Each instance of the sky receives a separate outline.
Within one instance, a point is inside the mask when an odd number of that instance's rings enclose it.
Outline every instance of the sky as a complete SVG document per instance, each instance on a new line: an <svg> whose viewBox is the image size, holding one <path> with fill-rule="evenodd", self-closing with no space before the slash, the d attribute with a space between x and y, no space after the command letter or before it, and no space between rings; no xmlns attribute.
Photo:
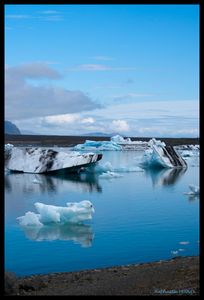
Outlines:
<svg viewBox="0 0 204 300"><path fill-rule="evenodd" d="M29 131L37 134L56 135L77 135L94 133L119 134L123 136L154 137L199 137L199 50L200 34L199 5L146 5L133 4L101 5L51 5L19 4L17 5L5 5L5 119L10 121L17 125L22 132Z"/></svg>

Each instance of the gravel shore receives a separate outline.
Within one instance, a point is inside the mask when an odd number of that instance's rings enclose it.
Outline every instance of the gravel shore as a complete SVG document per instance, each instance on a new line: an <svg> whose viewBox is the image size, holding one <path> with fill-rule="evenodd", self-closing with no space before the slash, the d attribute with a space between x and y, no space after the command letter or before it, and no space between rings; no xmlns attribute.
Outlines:
<svg viewBox="0 0 204 300"><path fill-rule="evenodd" d="M13 284L9 293L8 284L12 279L7 276L7 294L14 295L100 295L185 295L199 295L199 256L193 256L191 257L177 257L173 259L141 264L120 266L115 267L64 273L52 273L44 275L37 275L17 278L13 279Z"/></svg>

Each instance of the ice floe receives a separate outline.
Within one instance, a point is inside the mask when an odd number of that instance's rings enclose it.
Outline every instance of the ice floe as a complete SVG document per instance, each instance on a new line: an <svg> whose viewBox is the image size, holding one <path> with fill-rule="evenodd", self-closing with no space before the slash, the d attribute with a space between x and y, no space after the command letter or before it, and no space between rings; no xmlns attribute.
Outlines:
<svg viewBox="0 0 204 300"><path fill-rule="evenodd" d="M122 177L124 176L120 174L115 172L114 172L109 171L105 172L99 175L100 178L105 179L109 179Z"/></svg>
<svg viewBox="0 0 204 300"><path fill-rule="evenodd" d="M165 143L160 141L153 138L149 142L149 144L151 148L146 150L141 161L140 166L144 168L173 168L177 167L178 168L185 168L187 167L187 163L185 161L175 149L171 146L166 146L166 144Z"/></svg>
<svg viewBox="0 0 204 300"><path fill-rule="evenodd" d="M191 184L189 186L190 191L188 192L183 193L190 196L198 196L200 194L200 190L198 186Z"/></svg>
<svg viewBox="0 0 204 300"><path fill-rule="evenodd" d="M182 241L180 242L179 243L179 244L183 245L187 245L191 242L187 241Z"/></svg>
<svg viewBox="0 0 204 300"><path fill-rule="evenodd" d="M6 168L12 171L24 172L29 173L44 173L56 171L64 169L68 170L79 170L83 167L95 163L102 158L102 154L91 153L87 153L81 154L78 152L73 151L67 152L57 151L52 149L34 148L9 147L5 152L5 162Z"/></svg>
<svg viewBox="0 0 204 300"><path fill-rule="evenodd" d="M116 135L112 137L111 136L110 141L104 140L105 141L100 141L86 140L85 143L76 145L73 150L77 150L96 151L107 151L105 150L112 151L132 150L143 150L148 147L148 142L142 141L133 141L129 138L125 138L119 135Z"/></svg>
<svg viewBox="0 0 204 300"><path fill-rule="evenodd" d="M109 150L114 151L121 151L122 149L122 147L118 144L112 141L98 141L86 140L85 143L76 145L74 148L74 150L83 150L92 151L96 150L101 151Z"/></svg>
<svg viewBox="0 0 204 300"><path fill-rule="evenodd" d="M103 164L98 163L94 168L90 168L86 169L86 173L87 172L93 173L97 175L99 179L110 179L122 177L124 176L120 173L138 172L143 172L145 171L141 168L137 166L121 166L115 167L108 161Z"/></svg>
<svg viewBox="0 0 204 300"><path fill-rule="evenodd" d="M43 226L44 224L55 223L59 224L74 223L79 223L83 221L92 219L92 213L94 213L94 209L92 204L89 200L85 200L78 203L72 203L68 202L66 207L55 206L53 205L48 205L38 202L34 204L36 209L38 213L30 212L26 212L25 216L18 217L19 224L23 226Z"/></svg>

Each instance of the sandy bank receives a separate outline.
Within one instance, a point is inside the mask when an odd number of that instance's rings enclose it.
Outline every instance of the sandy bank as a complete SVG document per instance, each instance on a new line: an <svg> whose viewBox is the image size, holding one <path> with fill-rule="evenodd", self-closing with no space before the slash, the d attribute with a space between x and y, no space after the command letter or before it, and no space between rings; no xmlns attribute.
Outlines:
<svg viewBox="0 0 204 300"><path fill-rule="evenodd" d="M192 257L179 257L169 260L142 264L121 266L109 268L89 270L77 272L57 273L52 273L45 275L36 275L23 278L18 278L13 281L13 295L163 295L199 295L199 256L194 256Z"/></svg>

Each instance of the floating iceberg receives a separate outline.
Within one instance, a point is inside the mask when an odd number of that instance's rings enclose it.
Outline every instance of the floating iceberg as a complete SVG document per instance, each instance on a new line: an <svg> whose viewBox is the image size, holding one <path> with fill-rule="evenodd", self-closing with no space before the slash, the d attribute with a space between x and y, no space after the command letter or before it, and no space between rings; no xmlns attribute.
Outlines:
<svg viewBox="0 0 204 300"><path fill-rule="evenodd" d="M129 138L126 138L126 139L119 135L118 135L111 137L110 141L100 141L86 140L85 143L76 145L73 150L79 150L98 151L96 150L103 151L107 150L112 151L131 150L143 150L143 149L148 147L148 142L138 141L133 141Z"/></svg>
<svg viewBox="0 0 204 300"><path fill-rule="evenodd" d="M106 179L111 179L115 178L124 177L122 175L115 172L110 171L106 171L108 172L105 172L98 176L101 178Z"/></svg>
<svg viewBox="0 0 204 300"><path fill-rule="evenodd" d="M37 202L34 204L36 209L38 213L37 214L33 212L28 211L25 215L17 218L21 226L42 226L45 224L55 223L58 224L75 223L79 223L86 220L92 219L92 213L94 213L94 209L92 204L89 200L85 200L78 203L67 203L67 207L63 207L43 204L44 203Z"/></svg>
<svg viewBox="0 0 204 300"><path fill-rule="evenodd" d="M131 139L130 138L126 138L126 139L119 135L114 135L116 136L111 137L111 141L119 144L125 144L132 143Z"/></svg>
<svg viewBox="0 0 204 300"><path fill-rule="evenodd" d="M165 143L160 141L153 138L149 142L150 149L147 149L145 152L140 165L144 168L152 168L150 167L157 168L176 168L174 167L181 168L186 168L187 166L186 162L185 161L181 156L174 148L173 146L166 146L166 144Z"/></svg>
<svg viewBox="0 0 204 300"><path fill-rule="evenodd" d="M97 150L101 151L108 150L121 151L122 149L122 147L116 143L111 141L98 141L86 140L84 144L79 144L74 147L75 150L85 150L92 151Z"/></svg>
<svg viewBox="0 0 204 300"><path fill-rule="evenodd" d="M136 150L143 149L148 147L148 142L142 141L133 141L129 138L125 138L119 135L114 135L116 136L111 137L111 141L120 145L123 147L123 150L129 150L133 149Z"/></svg>
<svg viewBox="0 0 204 300"><path fill-rule="evenodd" d="M192 184L189 185L190 192L185 193L186 195L193 196L198 196L200 194L200 190L199 187Z"/></svg>
<svg viewBox="0 0 204 300"><path fill-rule="evenodd" d="M111 177L111 175L117 175L114 177L120 177L122 176L117 176L118 173L122 173L139 172L144 172L144 170L138 166L121 166L115 167L110 163L112 162L106 161L104 164L100 164L100 163L95 166L94 169L92 168L91 167L86 169L86 172L90 173L99 174L99 177L101 173L103 176L101 177L105 177L106 172L109 175L106 177Z"/></svg>
<svg viewBox="0 0 204 300"><path fill-rule="evenodd" d="M29 148L11 147L5 151L5 160L6 168L11 171L25 172L28 173L44 173L63 170L74 171L79 170L83 167L85 167L95 163L102 158L102 154L87 153L81 154L77 152L73 151L68 152L68 153L51 149L35 148Z"/></svg>

